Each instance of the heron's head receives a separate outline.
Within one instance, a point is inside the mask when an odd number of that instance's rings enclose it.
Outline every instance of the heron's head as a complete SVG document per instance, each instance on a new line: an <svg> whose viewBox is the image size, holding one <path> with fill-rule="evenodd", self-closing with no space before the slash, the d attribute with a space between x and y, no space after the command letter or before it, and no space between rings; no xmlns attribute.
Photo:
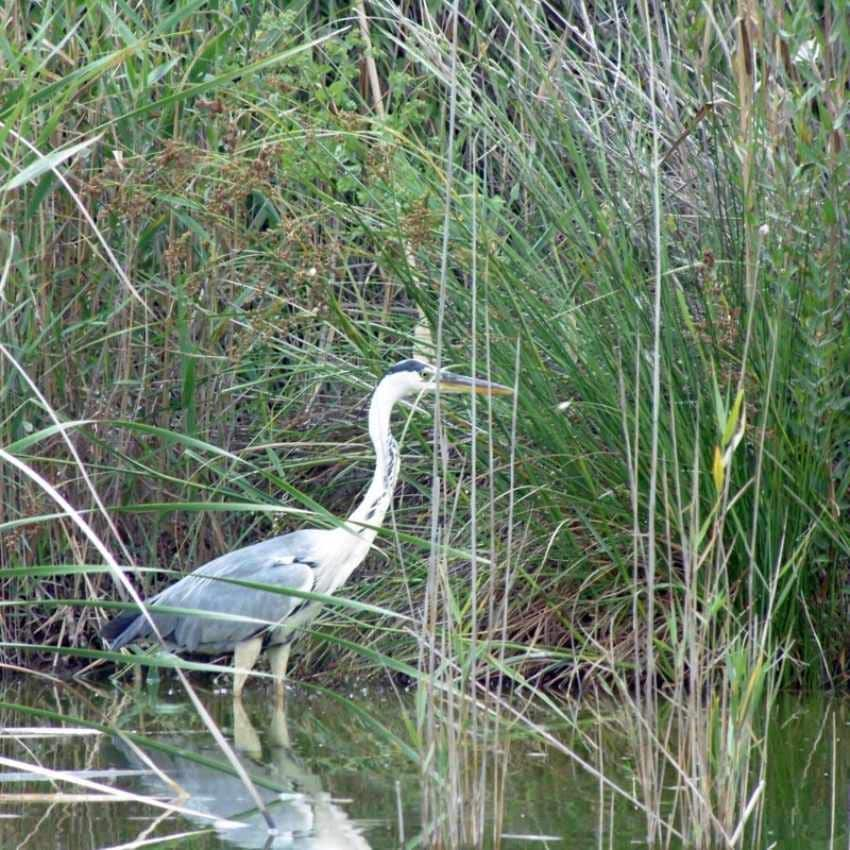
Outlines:
<svg viewBox="0 0 850 850"><path fill-rule="evenodd" d="M480 379L463 376L444 370L438 370L433 366L418 359L409 359L401 362L392 367L381 381L381 386L386 387L393 397L397 399L411 395L417 395L423 392L435 392L439 388L440 393L475 393L485 395L509 395L514 391L506 386Z"/></svg>

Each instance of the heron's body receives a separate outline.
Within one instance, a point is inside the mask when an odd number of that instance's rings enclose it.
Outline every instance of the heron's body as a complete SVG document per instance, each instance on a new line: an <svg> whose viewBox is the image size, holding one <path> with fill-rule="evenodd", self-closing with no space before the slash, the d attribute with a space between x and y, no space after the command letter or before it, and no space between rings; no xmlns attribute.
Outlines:
<svg viewBox="0 0 850 850"><path fill-rule="evenodd" d="M377 386L369 411L369 431L377 458L374 476L362 502L339 528L300 530L241 548L212 560L148 600L148 612L168 650L213 655L234 652L238 672L233 689L237 697L263 645L270 645L273 671L282 687L291 641L319 612L321 603L285 593L285 589L329 595L334 593L366 557L390 504L399 470L399 449L389 430L392 407L403 396L440 386L445 391L508 392L507 388L440 372L418 361L405 361L393 368ZM140 612L127 611L108 623L102 633L112 649L155 637L150 621ZM281 594L243 585L241 581L280 587ZM163 607L188 609L202 614L161 611Z"/></svg>

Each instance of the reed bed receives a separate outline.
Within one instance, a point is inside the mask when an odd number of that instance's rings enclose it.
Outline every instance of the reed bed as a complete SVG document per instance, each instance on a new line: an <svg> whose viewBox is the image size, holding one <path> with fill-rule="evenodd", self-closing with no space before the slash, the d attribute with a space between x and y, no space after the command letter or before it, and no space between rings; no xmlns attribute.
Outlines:
<svg viewBox="0 0 850 850"><path fill-rule="evenodd" d="M140 7L9 3L0 14L6 73L0 83L0 335L2 656L5 664L95 675L117 660L99 646L97 627L131 595L101 566L110 552L142 595L229 548L347 511L369 475L370 452L362 424L370 388L388 363L417 351L517 386L515 408L447 405L405 416L403 482L383 543L347 590L355 606L332 606L296 660L298 673L332 684L356 675L385 675L423 689L415 736L445 747L449 787L466 800L495 776L455 757L466 734L500 734L492 709L508 693L570 719L551 694L606 694L628 705L648 837L658 843L685 831L698 847L755 840L767 753L762 731L779 686L840 686L846 677L850 355L846 113L850 41L840 2L761 7L753 2L573 4L276 4L148 1ZM682 796L671 817L658 815L670 769L681 778ZM447 845L480 840L480 823L441 835Z"/></svg>

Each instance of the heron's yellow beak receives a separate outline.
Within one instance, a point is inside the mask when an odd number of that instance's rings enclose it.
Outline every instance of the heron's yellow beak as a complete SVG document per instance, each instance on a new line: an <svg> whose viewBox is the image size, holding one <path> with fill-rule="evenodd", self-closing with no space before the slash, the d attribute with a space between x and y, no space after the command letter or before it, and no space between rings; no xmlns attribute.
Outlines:
<svg viewBox="0 0 850 850"><path fill-rule="evenodd" d="M441 393L474 393L482 395L509 395L513 394L513 389L504 385L480 379L459 375L446 371L441 371L437 377L437 383Z"/></svg>

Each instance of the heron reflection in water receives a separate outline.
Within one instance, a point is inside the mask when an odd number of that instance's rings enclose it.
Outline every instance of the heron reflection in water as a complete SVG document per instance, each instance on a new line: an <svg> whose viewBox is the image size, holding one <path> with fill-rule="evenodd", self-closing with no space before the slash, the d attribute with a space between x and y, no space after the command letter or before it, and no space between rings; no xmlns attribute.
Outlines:
<svg viewBox="0 0 850 850"><path fill-rule="evenodd" d="M359 826L323 787L321 779L306 768L291 747L282 705L276 706L267 733L267 745L264 749L242 701L232 701L233 720L233 741L242 765L253 778L265 780L257 789L275 824L275 831L270 833L267 819L256 809L253 799L240 779L223 764L221 770L200 761L221 761L221 754L214 742L191 733L169 735L165 740L172 752L142 748L155 770L121 739L112 739L119 756L112 761L121 762L138 774L142 793L159 798L174 799L176 784L183 816L205 828L212 823L223 842L251 850L371 850ZM166 775L173 785L167 784L161 775Z"/></svg>
<svg viewBox="0 0 850 850"><path fill-rule="evenodd" d="M397 401L427 392L497 395L512 393L510 388L491 382L457 375L412 358L394 365L376 386L369 409L368 426L376 457L375 473L362 501L338 528L300 530L229 552L202 566L148 600L148 612L168 650L213 656L233 652L235 672L233 694L238 698L263 647L268 646L277 699L281 703L290 647L298 632L313 620L322 606L316 601L232 583L249 582L326 595L338 590L367 555L389 507L399 472L399 448L390 431L391 413ZM101 633L112 650L154 638L151 622L136 610L128 610L109 622ZM201 611L205 616L160 610L167 607Z"/></svg>

